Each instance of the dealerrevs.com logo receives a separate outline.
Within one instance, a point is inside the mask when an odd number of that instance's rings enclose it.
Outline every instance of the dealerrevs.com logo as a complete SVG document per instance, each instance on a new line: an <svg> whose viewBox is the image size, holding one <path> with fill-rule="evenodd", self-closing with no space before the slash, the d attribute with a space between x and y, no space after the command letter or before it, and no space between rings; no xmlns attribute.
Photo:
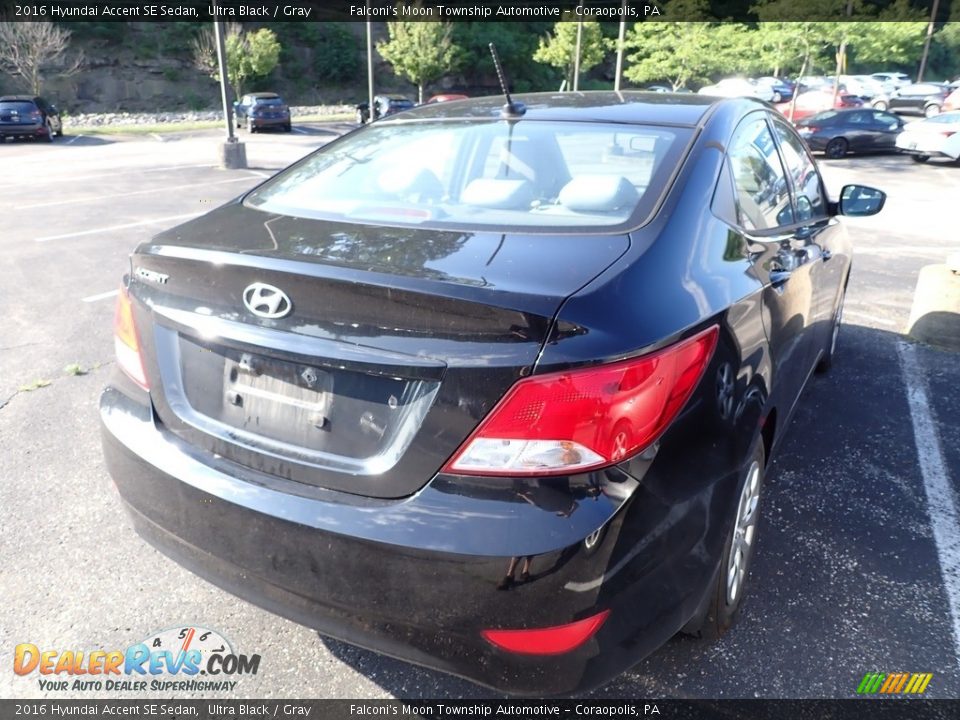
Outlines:
<svg viewBox="0 0 960 720"><path fill-rule="evenodd" d="M219 633L202 627L189 626L167 629L150 635L147 639L123 649L94 651L46 649L32 643L21 643L15 647L13 669L17 675L26 677L36 675L39 689L46 691L71 691L122 692L133 691L190 692L233 691L238 683L237 677L257 674L261 658L259 654L247 655L235 653L230 643Z"/></svg>

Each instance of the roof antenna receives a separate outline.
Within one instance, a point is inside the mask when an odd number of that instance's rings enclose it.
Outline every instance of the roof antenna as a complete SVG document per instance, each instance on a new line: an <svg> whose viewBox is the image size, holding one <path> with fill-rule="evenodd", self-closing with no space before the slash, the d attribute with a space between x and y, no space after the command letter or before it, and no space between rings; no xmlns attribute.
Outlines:
<svg viewBox="0 0 960 720"><path fill-rule="evenodd" d="M491 42L489 46L492 55L498 78L500 84L507 102L501 109L501 117L508 118L521 118L525 113L526 109L522 103L515 103L511 98L495 44Z"/></svg>

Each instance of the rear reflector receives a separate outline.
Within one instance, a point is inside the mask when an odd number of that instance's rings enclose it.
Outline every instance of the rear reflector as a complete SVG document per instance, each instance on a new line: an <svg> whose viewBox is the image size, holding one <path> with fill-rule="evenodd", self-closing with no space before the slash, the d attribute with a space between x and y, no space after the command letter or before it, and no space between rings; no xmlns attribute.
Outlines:
<svg viewBox="0 0 960 720"><path fill-rule="evenodd" d="M144 370L136 328L134 322L131 300L126 288L121 286L117 301L114 322L114 343L118 364L123 371L138 385L145 390L149 391L149 385Z"/></svg>
<svg viewBox="0 0 960 720"><path fill-rule="evenodd" d="M443 468L443 472L472 475L543 475L579 472L620 462L652 443L673 420L690 397L711 358L719 332L716 326L650 355L604 365L525 378L515 384Z"/></svg>
<svg viewBox="0 0 960 720"><path fill-rule="evenodd" d="M602 626L610 614L609 609L598 614L569 624L546 628L518 630L484 630L481 634L484 639L500 649L517 654L542 655L553 655L569 652L579 647L589 640Z"/></svg>

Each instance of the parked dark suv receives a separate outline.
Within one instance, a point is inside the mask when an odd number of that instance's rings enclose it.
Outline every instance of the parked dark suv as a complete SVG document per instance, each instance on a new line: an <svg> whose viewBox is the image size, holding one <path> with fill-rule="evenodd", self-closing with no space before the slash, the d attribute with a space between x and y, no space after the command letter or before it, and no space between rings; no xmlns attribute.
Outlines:
<svg viewBox="0 0 960 720"><path fill-rule="evenodd" d="M245 125L248 131L253 133L266 128L278 128L287 132L291 131L291 116L289 108L281 97L277 93L263 92L246 94L234 104L235 120L237 127Z"/></svg>
<svg viewBox="0 0 960 720"><path fill-rule="evenodd" d="M42 97L29 95L9 95L0 97L0 142L9 137L28 137L52 142L54 137L62 135L62 120L58 109Z"/></svg>
<svg viewBox="0 0 960 720"><path fill-rule="evenodd" d="M951 94L952 89L949 85L941 83L917 83L904 86L890 93L886 102L888 109L902 113L921 113L928 117L939 114L946 99ZM875 101L874 107L878 107Z"/></svg>

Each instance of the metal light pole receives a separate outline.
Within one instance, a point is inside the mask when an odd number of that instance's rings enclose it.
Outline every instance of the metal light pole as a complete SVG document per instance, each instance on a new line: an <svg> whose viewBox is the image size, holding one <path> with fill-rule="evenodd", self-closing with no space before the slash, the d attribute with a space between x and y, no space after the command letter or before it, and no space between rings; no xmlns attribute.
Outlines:
<svg viewBox="0 0 960 720"><path fill-rule="evenodd" d="M939 0L934 0L931 12L930 20L927 29L920 66L917 79L917 83L922 82L928 58L929 50L934 29L937 14L939 6Z"/></svg>
<svg viewBox="0 0 960 720"><path fill-rule="evenodd" d="M244 144L239 142L234 134L232 106L229 101L225 43L223 33L222 21L214 20L214 30L217 47L218 67L220 79L222 101L227 133L226 141L221 145L220 158L221 166L228 169L247 168L247 163ZM216 13L216 0L213 0L213 8Z"/></svg>
<svg viewBox="0 0 960 720"><path fill-rule="evenodd" d="M615 91L619 93L620 89L624 49L626 22L627 0L623 0L622 7L622 13L619 28L616 62Z"/></svg>
<svg viewBox="0 0 960 720"><path fill-rule="evenodd" d="M583 24L582 15L583 0L580 0L579 5L581 9L581 14L577 21L577 25L576 46L573 85L573 90L574 92L578 91L578 85L580 70L582 35Z"/></svg>
<svg viewBox="0 0 960 720"><path fill-rule="evenodd" d="M366 0L367 19L366 24L367 57L368 91L368 118L371 122L374 118L374 79L373 56L372 31L372 24L369 18L370 0Z"/></svg>

